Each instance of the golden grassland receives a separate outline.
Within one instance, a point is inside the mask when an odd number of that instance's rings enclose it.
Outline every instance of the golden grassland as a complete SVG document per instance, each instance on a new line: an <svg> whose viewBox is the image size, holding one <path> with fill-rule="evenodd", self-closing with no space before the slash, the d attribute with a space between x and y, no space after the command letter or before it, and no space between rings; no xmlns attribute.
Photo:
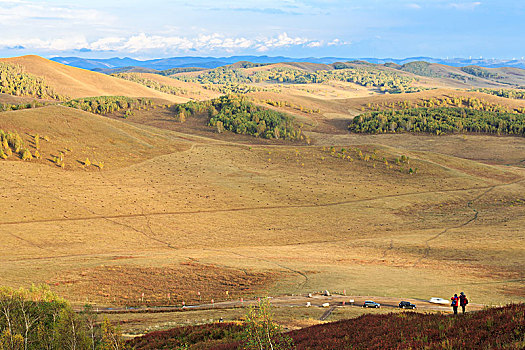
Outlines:
<svg viewBox="0 0 525 350"><path fill-rule="evenodd" d="M17 131L22 137L27 145L31 145L30 151L35 151L34 138L38 134L40 138L39 149L42 159L31 161L49 165L54 164L53 159L62 153L66 169L84 169L89 170L97 167L86 168L83 163L88 158L93 164L101 160L107 167L119 167L133 164L155 156L190 147L186 144L178 142L168 133L162 130L123 123L82 111L61 106L47 106L42 108L5 112L0 116L0 129L8 131Z"/></svg>
<svg viewBox="0 0 525 350"><path fill-rule="evenodd" d="M303 122L313 145L279 141L271 142L241 135L217 134L198 118L190 118L183 124L176 122L167 108L138 111L126 120L116 116L100 116L60 106L54 106L0 113L0 129L18 132L29 146L35 135L39 134L42 159L24 162L14 157L0 163L0 285L15 286L45 283L76 304L90 302L100 305L134 304L145 293L146 303L157 304L168 292L176 298L197 302L196 292L200 290L202 299L225 300L227 290L233 296L296 294L327 289L357 295L427 298L465 291L472 302L490 304L524 300L525 243L525 139L482 135L453 135L437 136L402 134L370 135L348 134L347 122L369 103L388 103L455 95L479 97L495 103L523 106L522 102L482 94L443 89L389 96L348 84L325 84L317 86L283 86L282 93L260 92L250 94L255 100L280 99L311 109L320 109L320 113L304 113L288 107L282 108ZM77 94L100 95L105 91L97 84L109 84L111 94L166 98L134 83L79 70L84 81ZM78 90L67 79L80 78L76 69L58 67L29 71L42 75L63 94ZM278 309L281 318L299 326L318 318L319 309ZM215 310L176 315L173 322L183 323L215 318L223 311ZM145 315L132 315L139 322L163 323L168 314L153 322ZM51 159L63 151L66 167L57 167ZM198 92L201 87L176 81L175 86ZM86 158L92 163L102 162L105 167L85 166ZM409 163L397 163L401 156L409 157ZM352 316L354 311L342 311L341 317ZM242 311L234 310L232 319Z"/></svg>
<svg viewBox="0 0 525 350"><path fill-rule="evenodd" d="M184 82L168 77L156 74L146 73L135 73L142 77L155 81L159 83L177 88L183 89L187 92L181 97L186 97L186 100L192 99L199 100L206 100L218 97L220 93L210 90L203 89L201 85L194 83L188 82Z"/></svg>
<svg viewBox="0 0 525 350"><path fill-rule="evenodd" d="M109 96L116 95L134 97L144 97L159 98L167 101L176 102L182 102L180 97L168 94L162 93L135 83L102 74L60 64L37 56L22 56L11 58L1 58L0 61L13 64L17 64L23 67L26 72L41 77L45 77L47 83L60 94L73 98L96 96L104 95Z"/></svg>
<svg viewBox="0 0 525 350"><path fill-rule="evenodd" d="M271 293L301 293L329 288L364 295L385 295L427 298L434 295L448 295L458 288L466 289L474 300L488 303L522 299L523 249L523 171L517 168L484 165L478 162L424 152L404 151L378 146L362 147L366 151L376 147L381 157L393 160L404 153L411 158L411 165L418 168L417 174L409 175L394 168L357 159L352 162L332 156L320 147L275 147L238 145L204 140L189 142L189 147L125 167L94 172L70 171L44 165L20 162L1 162L2 203L0 233L4 238L1 248L2 284L12 285L58 281L57 291L77 302L88 300L110 305L123 282L117 279L102 296L95 288L78 289L71 285L90 278L99 266L179 268L188 261L242 271L287 274L267 289ZM61 278L73 273L82 277L60 285ZM163 293L168 280L151 293ZM151 273L152 280L161 275ZM174 276L172 285L179 284Z"/></svg>

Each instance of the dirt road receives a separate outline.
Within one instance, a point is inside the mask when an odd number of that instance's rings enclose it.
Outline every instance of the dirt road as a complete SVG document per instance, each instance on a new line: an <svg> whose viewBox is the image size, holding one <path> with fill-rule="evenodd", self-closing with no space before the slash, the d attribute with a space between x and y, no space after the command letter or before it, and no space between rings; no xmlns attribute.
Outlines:
<svg viewBox="0 0 525 350"><path fill-rule="evenodd" d="M269 297L270 301L273 307L306 307L309 301L311 308L320 307L327 302L330 305L328 311L336 307L344 308L349 307L362 307L365 300L372 300L381 304L381 308L397 309L400 301L409 301L417 306L416 310L445 312L446 313L452 312L450 305L443 305L431 303L425 300L406 298L379 297L367 296L347 296L339 295L325 296L321 295L303 296L291 296ZM257 303L258 299L251 299L249 300L234 300L194 305L180 306L139 307L135 308L100 308L94 307L95 312L103 314L144 313L190 312L196 310L226 309L247 307ZM482 309L485 305L468 303L468 311L477 311Z"/></svg>

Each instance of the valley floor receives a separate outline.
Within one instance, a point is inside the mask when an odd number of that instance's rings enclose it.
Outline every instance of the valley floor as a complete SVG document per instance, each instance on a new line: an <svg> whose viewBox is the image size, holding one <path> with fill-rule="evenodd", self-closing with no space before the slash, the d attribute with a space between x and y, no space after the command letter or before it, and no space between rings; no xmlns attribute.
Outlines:
<svg viewBox="0 0 525 350"><path fill-rule="evenodd" d="M432 296L448 296L463 289L475 302L489 304L523 300L523 242L525 183L524 170L518 167L491 165L425 151L431 141L437 149L450 147L438 138L424 142L414 141L404 149L378 145L381 137L361 139L376 144L362 147L365 153L373 150L387 158L406 154L418 172L412 176L378 162L342 160L321 147L273 147L240 145L210 140L191 141L190 148L118 169L99 171L66 171L50 166L19 162L0 162L2 195L0 234L4 239L0 249L1 284L13 286L47 282L63 296L78 303L91 302L104 305L163 304L169 296L173 302L199 300L221 300L266 292L272 295L305 293L327 289L357 295L401 296L426 299ZM510 137L503 148L523 146ZM463 136L466 143L473 142L469 136ZM384 144L389 144L391 136L386 135Z"/></svg>

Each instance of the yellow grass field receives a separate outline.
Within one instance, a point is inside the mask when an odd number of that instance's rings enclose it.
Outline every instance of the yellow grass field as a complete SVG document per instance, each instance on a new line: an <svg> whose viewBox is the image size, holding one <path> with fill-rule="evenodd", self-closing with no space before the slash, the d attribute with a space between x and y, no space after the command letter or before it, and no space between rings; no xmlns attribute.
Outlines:
<svg viewBox="0 0 525 350"><path fill-rule="evenodd" d="M73 98L96 96L113 96L146 97L156 98L166 100L172 102L182 102L186 100L179 97L154 90L135 83L102 74L64 65L36 56L23 56L11 58L0 58L0 62L3 62L20 65L28 73L45 78L47 83L60 94Z"/></svg>
<svg viewBox="0 0 525 350"><path fill-rule="evenodd" d="M523 299L523 168L493 166L450 156L374 145L359 146L365 153L373 151L393 162L395 157L408 154L419 173L411 175L387 167L381 162L349 161L334 157L320 147L283 147L249 146L211 140L184 140L181 134L170 132L179 145L175 150L153 145L151 153L140 155L150 159L127 166L119 162L111 163L111 151L100 158L108 165L101 171L64 170L50 164L18 161L1 161L2 203L0 233L4 238L1 248L2 284L13 285L47 282L53 284L65 296L79 302L87 299L110 305L122 284L117 278L94 288L79 289L75 284L91 286L89 278L95 278L97 269L108 266L121 269L123 278L134 279L125 269L152 267L151 279L162 278L164 269L177 269L189 262L236 270L243 273L283 274L279 282L266 286L271 293L304 293L314 290L342 290L361 295L385 295L427 298L434 295L448 295L458 289L466 289L474 300L488 303ZM169 290L156 290L150 279L143 287L153 295L164 295ZM77 150L90 145L90 140L77 133ZM174 292L184 275L180 275L172 280ZM96 118L126 127L131 124ZM136 140L126 145L132 149L141 143ZM218 299L224 296L214 290L217 295L206 295ZM104 131L95 134L103 139ZM138 295L126 295L132 300Z"/></svg>
<svg viewBox="0 0 525 350"><path fill-rule="evenodd" d="M326 289L347 294L409 298L448 297L463 290L473 303L490 304L525 301L525 139L482 135L357 135L346 132L346 123L368 102L408 98L415 99L452 94L452 90L435 90L407 95L363 97L363 89L358 89L354 98L317 96L291 87L279 97L309 107L321 108L321 113L312 114L293 112L306 122L313 145L280 141L271 143L246 136L214 133L203 125L194 128L195 119L179 125L168 117L169 110L140 112L127 120L96 115L60 106L55 106L0 113L0 129L18 132L32 151L35 134L50 141L41 141L42 160L22 161L14 157L0 161L0 285L19 287L44 282L77 305L89 302L101 306L156 304L205 301L268 295L303 294ZM35 74L43 75L63 93L80 96L111 94L165 98L170 97L136 84L95 73L82 71L82 87L72 84L78 69L57 65L55 71L26 69ZM57 167L51 160L60 152L65 153L65 168ZM277 97L274 93L253 93L257 99ZM85 159L105 164L103 168L83 164ZM396 162L402 155L410 158L409 164ZM408 168L417 168L416 174L408 174Z"/></svg>

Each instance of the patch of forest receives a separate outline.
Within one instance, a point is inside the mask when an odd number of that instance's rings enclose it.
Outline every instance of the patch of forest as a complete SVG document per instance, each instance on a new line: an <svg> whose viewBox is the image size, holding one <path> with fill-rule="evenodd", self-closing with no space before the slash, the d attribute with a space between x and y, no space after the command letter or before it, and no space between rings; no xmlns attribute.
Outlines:
<svg viewBox="0 0 525 350"><path fill-rule="evenodd" d="M317 84L332 81L352 82L367 87L375 87L384 92L395 93L401 93L416 92L424 90L423 88L411 86L416 80L407 76L367 66L355 68L346 68L330 70L319 70L314 72L310 72L298 69L286 67L273 68L268 70L249 73L242 69L234 69L226 67L222 67L193 76L171 76L182 81L195 82L206 85L213 84L241 84L266 82L298 84Z"/></svg>
<svg viewBox="0 0 525 350"><path fill-rule="evenodd" d="M458 132L468 132L525 136L525 114L509 113L503 113L465 108L437 107L439 108L416 108L397 110L388 110L372 112L367 112L355 117L348 127L350 131L358 133L388 133L411 132L423 132L437 135Z"/></svg>
<svg viewBox="0 0 525 350"><path fill-rule="evenodd" d="M268 89L261 88L254 86L243 84L227 83L229 84L209 84L203 85L203 88L209 90L219 92L223 94L246 94L254 92L265 91Z"/></svg>
<svg viewBox="0 0 525 350"><path fill-rule="evenodd" d="M90 97L71 100L64 103L64 106L83 110L84 111L96 114L105 114L122 111L125 111L125 118L133 114L133 110L138 109L138 110L147 108L153 105L153 101L145 98L133 98L122 96L99 96L97 97Z"/></svg>
<svg viewBox="0 0 525 350"><path fill-rule="evenodd" d="M506 98L515 99L525 99L525 90L502 89L495 89L480 88L476 89L469 90L471 91L480 92L488 94Z"/></svg>
<svg viewBox="0 0 525 350"><path fill-rule="evenodd" d="M400 70L422 76L436 78L450 78L458 80L462 80L464 81L472 79L463 75L450 72L444 73L445 72L440 72L432 68L432 64L424 61L413 61L415 62L410 62L396 68Z"/></svg>
<svg viewBox="0 0 525 350"><path fill-rule="evenodd" d="M46 83L45 79L25 72L20 65L11 64L0 62L0 93L4 93L16 96L31 96L43 99L66 100L67 98L56 93L53 88Z"/></svg>
<svg viewBox="0 0 525 350"><path fill-rule="evenodd" d="M39 350L43 349L56 350L70 349L87 350L126 349L125 344L118 326L113 324L106 319L100 319L91 306L86 306L82 312L75 312L69 303L55 294L46 286L34 286L29 289L13 289L4 287L0 288L0 350Z"/></svg>
<svg viewBox="0 0 525 350"><path fill-rule="evenodd" d="M410 101L406 100L400 101L377 103L369 103L361 108L362 111L380 111L388 109L393 109L397 110L401 109L420 108L451 107L455 107L466 108L485 111L504 113L525 113L525 107L513 108L501 104L489 102L485 100L474 97L456 96L452 96L448 97L440 97L425 99L418 101Z"/></svg>
<svg viewBox="0 0 525 350"><path fill-rule="evenodd" d="M11 111L26 109L42 107L51 104L51 103L36 101L36 100L31 102L19 104L1 103L0 104L0 112Z"/></svg>
<svg viewBox="0 0 525 350"><path fill-rule="evenodd" d="M492 72L487 69L482 68L477 66L468 66L464 67L461 67L461 70L466 73L477 77L488 79L496 79L505 78L499 74Z"/></svg>
<svg viewBox="0 0 525 350"><path fill-rule="evenodd" d="M205 68L191 67L175 67L177 68L172 68L160 71L154 74L158 74L164 76L168 76L180 73L185 73L189 72L202 71L207 69Z"/></svg>
<svg viewBox="0 0 525 350"><path fill-rule="evenodd" d="M220 133L226 130L239 134L244 134L262 138L273 139L301 140L306 139L301 129L297 127L293 117L280 112L258 106L251 102L243 96L233 95L225 95L218 98L207 101L191 101L184 104L180 104L175 107L175 114L178 121L184 122L187 116L194 115L201 115L205 114L208 118L208 125L216 129Z"/></svg>

